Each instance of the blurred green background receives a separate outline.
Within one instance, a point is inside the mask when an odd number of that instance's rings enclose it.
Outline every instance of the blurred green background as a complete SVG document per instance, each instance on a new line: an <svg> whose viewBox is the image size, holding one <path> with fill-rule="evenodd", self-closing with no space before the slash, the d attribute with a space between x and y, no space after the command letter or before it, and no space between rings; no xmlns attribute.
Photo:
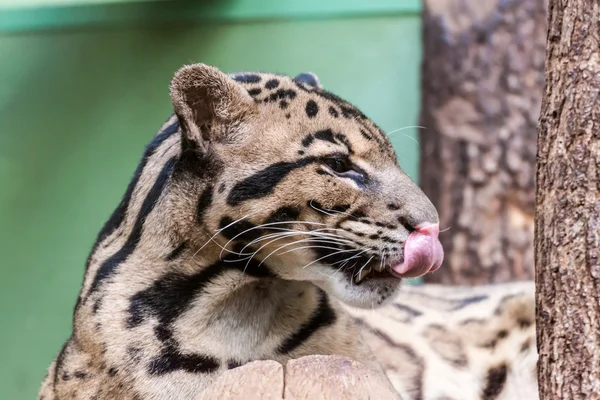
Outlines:
<svg viewBox="0 0 600 400"><path fill-rule="evenodd" d="M419 1L305 0L156 1L90 0L0 0L0 241L1 267L0 294L1 326L0 399L34 399L45 370L70 332L71 315L83 273L85 260L96 235L122 195L147 142L171 112L168 90L170 77L183 63L208 62L227 72L258 70L294 74L312 70L326 88L353 102L388 132L416 124L418 118L421 42ZM404 169L416 180L418 168L418 149L416 128L408 128L390 135Z"/></svg>

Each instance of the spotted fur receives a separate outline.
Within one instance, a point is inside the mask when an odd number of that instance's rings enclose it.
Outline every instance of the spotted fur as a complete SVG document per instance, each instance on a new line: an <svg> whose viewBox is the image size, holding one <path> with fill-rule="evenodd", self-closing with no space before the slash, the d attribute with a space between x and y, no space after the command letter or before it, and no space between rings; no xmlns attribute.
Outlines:
<svg viewBox="0 0 600 400"><path fill-rule="evenodd" d="M391 303L374 311L348 308L349 312L362 328L364 338L391 381L404 400L534 400L538 398L537 389L534 282L523 282L476 287L447 287L435 285L405 286Z"/></svg>
<svg viewBox="0 0 600 400"><path fill-rule="evenodd" d="M318 79L310 73L294 77L261 73L225 74L213 67L198 64L182 68L173 78L170 92L175 112L149 144L123 198L99 234L87 262L85 275L74 313L72 334L50 367L39 394L39 399L195 399L221 372L252 360L271 359L282 362L309 354L343 354L378 368L343 304L370 309L392 300L401 280L380 269L389 263L402 261L404 242L417 225L438 223L437 212L429 200L400 168L386 135L356 107L321 88ZM373 271L358 285L353 280L363 268Z"/></svg>

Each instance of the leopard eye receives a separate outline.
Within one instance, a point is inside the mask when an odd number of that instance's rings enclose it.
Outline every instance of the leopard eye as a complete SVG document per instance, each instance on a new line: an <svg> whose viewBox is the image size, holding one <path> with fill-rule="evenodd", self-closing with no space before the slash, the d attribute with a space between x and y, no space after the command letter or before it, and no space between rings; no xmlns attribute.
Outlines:
<svg viewBox="0 0 600 400"><path fill-rule="evenodd" d="M326 165L332 170L337 173L343 173L351 171L351 166L348 160L341 158L337 157L335 158L331 158L324 160L324 164Z"/></svg>

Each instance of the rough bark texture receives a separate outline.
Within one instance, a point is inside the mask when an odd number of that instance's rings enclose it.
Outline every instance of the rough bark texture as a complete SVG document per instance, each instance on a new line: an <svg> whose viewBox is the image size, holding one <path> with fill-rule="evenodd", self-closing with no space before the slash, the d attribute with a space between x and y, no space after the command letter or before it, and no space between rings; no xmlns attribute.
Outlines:
<svg viewBox="0 0 600 400"><path fill-rule="evenodd" d="M422 67L421 138L421 161L420 184L439 210L442 229L450 228L440 236L446 253L445 263L440 270L426 277L426 281L450 284L478 284L533 279L533 227L536 130L542 96L547 18L546 0L498 0L474 1L452 0L425 0L423 19L424 54Z"/></svg>
<svg viewBox="0 0 600 400"><path fill-rule="evenodd" d="M226 372L212 385L203 392L199 400L260 400L313 400L317 399L328 400L402 400L384 374L347 357L337 356L308 356L287 362L285 374L282 365L274 361L256 361Z"/></svg>
<svg viewBox="0 0 600 400"><path fill-rule="evenodd" d="M537 342L539 354L538 373L541 399L600 399L600 116L600 3L596 0L550 0L546 69L546 83L541 115L539 120L535 242L537 331Z"/></svg>

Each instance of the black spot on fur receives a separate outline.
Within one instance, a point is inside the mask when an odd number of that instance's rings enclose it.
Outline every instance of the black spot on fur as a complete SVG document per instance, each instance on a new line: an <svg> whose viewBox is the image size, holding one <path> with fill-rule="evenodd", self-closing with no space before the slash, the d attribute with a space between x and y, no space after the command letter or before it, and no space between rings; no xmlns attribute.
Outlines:
<svg viewBox="0 0 600 400"><path fill-rule="evenodd" d="M319 302L316 308L313 312L309 320L305 323L295 332L290 336L278 347L277 352L281 354L287 354L293 351L307 340L318 330L331 325L336 321L336 316L334 311L329 304L328 296L325 292L319 289Z"/></svg>
<svg viewBox="0 0 600 400"><path fill-rule="evenodd" d="M340 133L336 133L335 136L336 139L347 147L349 153L352 154L354 153L353 148L350 142L347 138L346 135Z"/></svg>
<svg viewBox="0 0 600 400"><path fill-rule="evenodd" d="M302 143L303 146L306 147L310 146L313 142L314 141L314 137L312 134L308 134L303 138Z"/></svg>
<svg viewBox="0 0 600 400"><path fill-rule="evenodd" d="M293 90L289 89L278 89L278 90L274 92L266 98L264 100L265 103L271 102L275 102L281 100L293 100L297 96L297 92Z"/></svg>
<svg viewBox="0 0 600 400"><path fill-rule="evenodd" d="M533 322L530 319L526 318L519 318L517 321L518 324L521 329L523 329L527 328L532 325Z"/></svg>
<svg viewBox="0 0 600 400"><path fill-rule="evenodd" d="M528 338L521 344L520 348L520 352L523 353L527 352L531 347L532 345L532 340L529 338Z"/></svg>
<svg viewBox="0 0 600 400"><path fill-rule="evenodd" d="M354 211L350 214L350 218L354 220L358 220L366 217L366 213L362 210L359 209Z"/></svg>
<svg viewBox="0 0 600 400"><path fill-rule="evenodd" d="M102 297L98 297L94 303L92 310L94 314L96 314L100 308L102 304ZM99 323L96 328L97 329L99 329L100 328Z"/></svg>
<svg viewBox="0 0 600 400"><path fill-rule="evenodd" d="M258 228L255 224L245 220L241 220L234 223L234 220L227 216L221 218L219 225L219 229L221 229L221 234L226 238L230 240L236 239L242 241L251 241L258 238L262 235L262 230Z"/></svg>
<svg viewBox="0 0 600 400"><path fill-rule="evenodd" d="M339 117L339 113L338 112L334 107L330 106L328 109L330 116L331 114L334 118L338 118Z"/></svg>
<svg viewBox="0 0 600 400"><path fill-rule="evenodd" d="M216 358L207 355L195 354L181 354L176 351L165 351L159 356L153 359L148 366L148 372L152 375L161 375L178 370L183 370L190 373L211 373L216 371L220 367L219 362Z"/></svg>
<svg viewBox="0 0 600 400"><path fill-rule="evenodd" d="M319 211L323 210L324 212L325 210L325 209L323 205L319 202L316 200L312 199L312 200L307 201L307 205L309 208L316 209Z"/></svg>
<svg viewBox="0 0 600 400"><path fill-rule="evenodd" d="M388 203L387 206L388 209L394 211L396 211L400 209L400 206L396 204L392 203Z"/></svg>
<svg viewBox="0 0 600 400"><path fill-rule="evenodd" d="M278 87L280 82L279 81L278 79L271 79L265 83L265 88L270 90L274 89Z"/></svg>
<svg viewBox="0 0 600 400"><path fill-rule="evenodd" d="M320 161L320 159L315 157L305 157L292 162L281 162L273 164L238 183L233 187L228 196L227 201L228 205L233 206L237 206L245 201L262 198L271 194L275 188L287 175L293 171L304 167L312 163Z"/></svg>
<svg viewBox="0 0 600 400"><path fill-rule="evenodd" d="M116 376L117 372L117 369L114 367L110 367L112 368L109 368L107 372L109 376L113 377Z"/></svg>
<svg viewBox="0 0 600 400"><path fill-rule="evenodd" d="M229 361L228 359L227 365L228 369L233 369L242 366L242 363L236 360L230 359Z"/></svg>
<svg viewBox="0 0 600 400"><path fill-rule="evenodd" d="M503 364L493 368L488 371L486 379L486 385L483 391L482 396L482 400L492 400L498 397L498 396L502 391L504 387L507 377L507 366Z"/></svg>
<svg viewBox="0 0 600 400"><path fill-rule="evenodd" d="M208 185L203 191L199 198L196 210L196 214L197 222L201 224L203 220L206 211L210 206L212 202L213 194L213 185Z"/></svg>
<svg viewBox="0 0 600 400"><path fill-rule="evenodd" d="M299 155L303 155L306 153L302 150L299 150L298 153Z"/></svg>
<svg viewBox="0 0 600 400"><path fill-rule="evenodd" d="M291 114L287 113L285 115L286 119L290 119L291 118Z"/></svg>
<svg viewBox="0 0 600 400"><path fill-rule="evenodd" d="M219 186L218 191L219 194L224 192L226 188L226 184L225 183L221 183Z"/></svg>
<svg viewBox="0 0 600 400"><path fill-rule="evenodd" d="M410 233L414 231L415 230L411 223L403 216L399 216L397 219L398 223L402 226Z"/></svg>
<svg viewBox="0 0 600 400"><path fill-rule="evenodd" d="M309 100L306 105L306 113L309 118L314 118L318 113L319 108L316 102L312 100Z"/></svg>
<svg viewBox="0 0 600 400"><path fill-rule="evenodd" d="M338 144L334 138L333 132L329 129L326 130L323 130L319 131L314 134L314 138L316 139L330 142L334 144Z"/></svg>
<svg viewBox="0 0 600 400"><path fill-rule="evenodd" d="M167 127L154 138L147 146L143 156L135 171L132 179L128 185L125 193L117 207L112 214L99 233L87 260L86 265L86 270L89 265L92 256L95 252L101 242L102 242L115 231L117 227L121 225L125 217L133 192L148 161L164 141L170 137L178 131L179 125L178 121L176 121Z"/></svg>
<svg viewBox="0 0 600 400"><path fill-rule="evenodd" d="M263 91L259 88L255 88L248 90L248 92L251 96L255 96L260 94Z"/></svg>
<svg viewBox="0 0 600 400"><path fill-rule="evenodd" d="M261 77L259 75L253 74L244 74L240 75L237 75L233 77L234 80L241 83L257 83L261 81Z"/></svg>
<svg viewBox="0 0 600 400"><path fill-rule="evenodd" d="M288 222L292 222L297 220L300 214L300 210L298 208L291 206L284 206L279 208L269 216L265 222L266 223ZM284 227L287 225L278 224L274 227Z"/></svg>
<svg viewBox="0 0 600 400"><path fill-rule="evenodd" d="M123 247L104 262L97 271L87 296L96 291L103 280L111 276L120 263L126 260L136 248L141 238L143 226L147 217L152 211L157 203L167 184L172 173L176 158L172 158L167 161L143 202L134 224L133 228Z"/></svg>
<svg viewBox="0 0 600 400"><path fill-rule="evenodd" d="M187 246L187 242L184 241L178 246L170 253L167 255L166 260L168 261L172 261L178 258Z"/></svg>

